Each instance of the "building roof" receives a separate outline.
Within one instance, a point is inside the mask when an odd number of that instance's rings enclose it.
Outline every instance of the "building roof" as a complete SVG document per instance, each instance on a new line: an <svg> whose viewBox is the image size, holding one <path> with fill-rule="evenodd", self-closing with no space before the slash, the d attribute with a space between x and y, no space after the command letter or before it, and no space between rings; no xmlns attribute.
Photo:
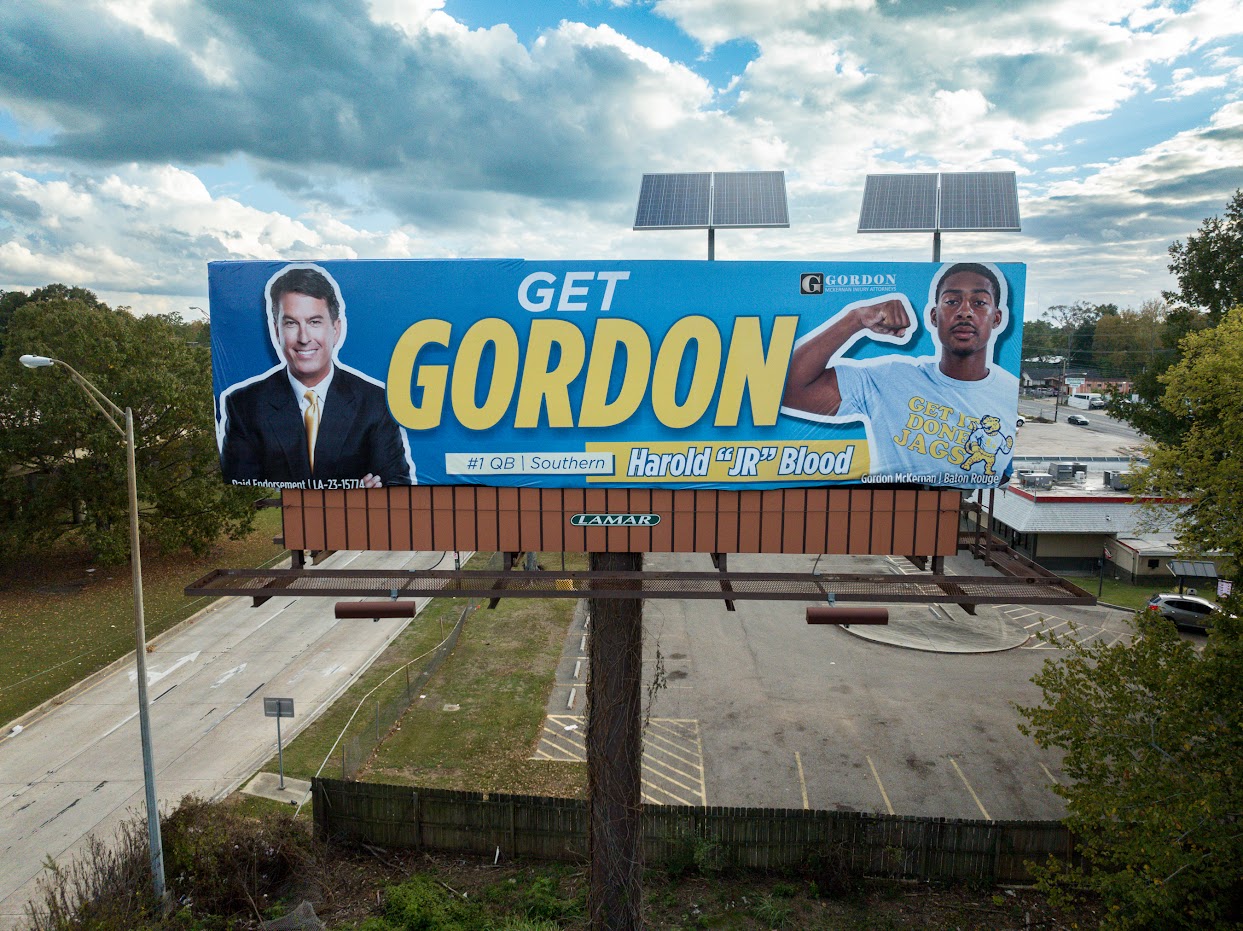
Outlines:
<svg viewBox="0 0 1243 931"><path fill-rule="evenodd" d="M998 490L993 502L993 518L1022 533L1102 534L1119 537L1135 537L1143 517L1147 529L1166 530L1168 526L1150 527L1154 515L1142 512L1140 504L1159 499L1140 499L1125 491L1116 490L1104 482L1104 471L1129 471L1131 460L1118 458L1079 463L1086 469L1080 480L1056 483L1050 488L1023 487L1018 478L1020 472L1049 473L1050 464L1061 460L1015 460L1015 480ZM1173 523L1167 519L1162 525Z"/></svg>
<svg viewBox="0 0 1243 931"><path fill-rule="evenodd" d="M1133 536L1119 537L1116 541L1119 545L1128 549L1140 556L1153 557L1168 557L1176 555L1179 551L1177 535L1171 533L1167 534L1158 533L1137 537Z"/></svg>

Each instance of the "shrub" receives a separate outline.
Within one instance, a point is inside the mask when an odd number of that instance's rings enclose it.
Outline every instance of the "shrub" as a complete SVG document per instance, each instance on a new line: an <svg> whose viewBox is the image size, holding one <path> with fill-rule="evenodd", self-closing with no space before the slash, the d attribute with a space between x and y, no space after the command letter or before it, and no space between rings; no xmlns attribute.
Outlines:
<svg viewBox="0 0 1243 931"><path fill-rule="evenodd" d="M540 876L523 892L519 900L519 909L534 922L545 922L575 917L583 913L585 903L579 898L567 899L560 891L556 883L548 876Z"/></svg>
<svg viewBox="0 0 1243 931"><path fill-rule="evenodd" d="M26 906L25 931L144 931L154 927L151 917L154 913L145 820L123 822L112 845L107 845L93 836L88 839L85 851L66 865L58 865L49 858L45 865L47 873L38 880L36 897Z"/></svg>
<svg viewBox="0 0 1243 931"><path fill-rule="evenodd" d="M385 892L384 919L398 931L473 931L480 926L480 908L450 895L445 889L427 877L416 875L398 885L389 887Z"/></svg>
<svg viewBox="0 0 1243 931"><path fill-rule="evenodd" d="M178 902L192 905L197 914L256 914L285 892L294 880L314 875L315 851L308 829L294 822L291 814L283 812L258 818L245 816L232 807L188 797L162 822L167 884Z"/></svg>

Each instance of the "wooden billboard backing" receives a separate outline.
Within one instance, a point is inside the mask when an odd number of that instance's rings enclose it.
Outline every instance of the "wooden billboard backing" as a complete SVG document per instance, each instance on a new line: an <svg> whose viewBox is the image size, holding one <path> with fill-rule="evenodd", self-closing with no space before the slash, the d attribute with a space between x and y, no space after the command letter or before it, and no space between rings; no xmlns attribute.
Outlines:
<svg viewBox="0 0 1243 931"><path fill-rule="evenodd" d="M641 489L522 489L473 486L418 486L360 490L285 490L282 494L284 545L291 550L431 550L617 552L673 552L949 556L957 552L961 492L953 489L902 489L861 487L726 491ZM573 527L570 519L577 514L657 514L660 520L652 526L612 527Z"/></svg>

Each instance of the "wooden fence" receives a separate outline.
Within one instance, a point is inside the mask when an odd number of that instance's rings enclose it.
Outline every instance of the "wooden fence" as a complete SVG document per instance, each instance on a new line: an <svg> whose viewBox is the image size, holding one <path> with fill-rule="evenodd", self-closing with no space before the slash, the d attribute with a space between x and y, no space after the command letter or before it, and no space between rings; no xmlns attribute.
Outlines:
<svg viewBox="0 0 1243 931"><path fill-rule="evenodd" d="M1032 881L1026 862L1044 862L1050 854L1065 859L1072 857L1072 840L1065 826L1055 821L990 821L930 818L853 812L644 805L642 830L645 863L679 863L761 870L799 870L833 862L863 874L925 880L1025 883ZM587 810L582 800L451 791L317 778L313 784L314 819L319 836L391 847L421 848L493 856L498 849L507 859L586 860Z"/></svg>

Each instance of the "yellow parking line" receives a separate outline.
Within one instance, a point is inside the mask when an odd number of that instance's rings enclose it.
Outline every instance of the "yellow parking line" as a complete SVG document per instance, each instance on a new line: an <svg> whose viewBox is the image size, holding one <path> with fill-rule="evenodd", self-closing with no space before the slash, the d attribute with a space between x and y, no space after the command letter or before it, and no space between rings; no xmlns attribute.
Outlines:
<svg viewBox="0 0 1243 931"><path fill-rule="evenodd" d="M569 745L568 749L556 736L545 731L541 741L545 745L552 749L577 759L581 760L585 760L585 746L573 741L566 741Z"/></svg>
<svg viewBox="0 0 1243 931"><path fill-rule="evenodd" d="M870 756L865 756L886 807L888 814L893 815L895 812L881 780Z"/></svg>
<svg viewBox="0 0 1243 931"><path fill-rule="evenodd" d="M661 773L656 772L653 768L654 761L644 761L644 767L653 778L657 778L691 792L695 792L694 787L681 782L671 776ZM680 773L678 775L690 775Z"/></svg>
<svg viewBox="0 0 1243 931"><path fill-rule="evenodd" d="M949 759L986 820L993 820L983 805L978 796L966 778L958 764L954 758L950 755Z"/></svg>
<svg viewBox="0 0 1243 931"><path fill-rule="evenodd" d="M804 810L810 810L809 802L800 753L796 751L795 756L801 790L802 800Z"/></svg>
<svg viewBox="0 0 1243 931"><path fill-rule="evenodd" d="M702 743L697 721L696 721L695 732L694 730L696 747L700 763L700 796L702 805L707 806L706 786L703 765L702 767L703 755Z"/></svg>
<svg viewBox="0 0 1243 931"><path fill-rule="evenodd" d="M1059 781L1042 762L1039 765L1049 779L1055 784L1061 785Z"/></svg>
<svg viewBox="0 0 1243 931"><path fill-rule="evenodd" d="M669 791L646 780L642 780L642 784L649 789L667 796L673 799L680 804L689 806L694 804L691 800L684 799ZM645 792L644 794L647 801L657 804L663 804L660 800L652 797Z"/></svg>
<svg viewBox="0 0 1243 931"><path fill-rule="evenodd" d="M650 749L654 752L660 752L689 765L696 765L696 761L692 758L680 756L677 751L683 751L687 748L678 744L648 735L649 739L645 739L644 743L645 749ZM657 744L666 744L669 746L662 746Z"/></svg>

